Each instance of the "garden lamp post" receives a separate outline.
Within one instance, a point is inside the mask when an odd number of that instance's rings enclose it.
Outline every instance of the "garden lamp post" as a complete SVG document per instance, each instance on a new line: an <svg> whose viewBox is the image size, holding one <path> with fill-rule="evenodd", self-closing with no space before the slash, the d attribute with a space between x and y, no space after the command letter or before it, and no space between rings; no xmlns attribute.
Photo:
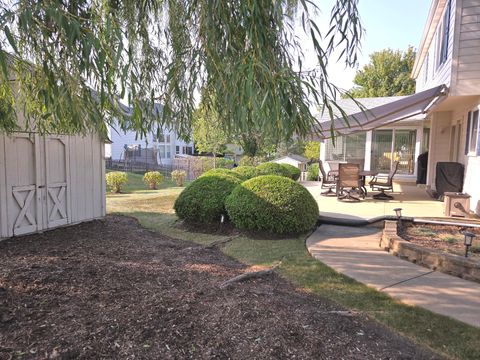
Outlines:
<svg viewBox="0 0 480 360"><path fill-rule="evenodd" d="M398 225L401 229L402 225L402 218L401 220L402 214L402 208L394 208L396 209L392 209L394 210L398 220Z"/></svg>
<svg viewBox="0 0 480 360"><path fill-rule="evenodd" d="M465 257L468 257L468 253L469 249L472 245L474 239L476 235L473 233L469 232L465 232L463 233L464 237L465 253Z"/></svg>

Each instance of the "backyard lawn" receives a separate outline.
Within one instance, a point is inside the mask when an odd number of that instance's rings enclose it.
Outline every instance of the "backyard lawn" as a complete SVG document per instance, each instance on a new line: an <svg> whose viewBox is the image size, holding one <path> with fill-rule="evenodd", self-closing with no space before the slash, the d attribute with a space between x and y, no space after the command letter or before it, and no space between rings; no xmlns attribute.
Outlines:
<svg viewBox="0 0 480 360"><path fill-rule="evenodd" d="M305 247L306 234L297 238L272 239L247 236L243 234L235 234L235 238L221 247L223 252L247 265L270 266L282 260L279 273L300 288L332 301L346 308L365 315L408 337L416 342L424 345L448 357L464 359L480 358L480 330L459 322L422 309L402 304L384 294L372 289L334 271L311 257ZM233 235L228 228L217 233L196 232L183 226L177 219L172 207L175 199L183 188L172 188L149 192L131 190L129 194L109 195L107 199L107 208L110 213L118 213L130 215L138 219L141 225L158 233L177 239L192 241L204 245Z"/></svg>

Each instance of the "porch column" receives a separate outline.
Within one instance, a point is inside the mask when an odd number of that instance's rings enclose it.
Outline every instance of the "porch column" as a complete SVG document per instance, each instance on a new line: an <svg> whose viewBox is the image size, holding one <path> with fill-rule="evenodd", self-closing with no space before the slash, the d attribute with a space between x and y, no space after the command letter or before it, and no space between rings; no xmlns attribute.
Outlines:
<svg viewBox="0 0 480 360"><path fill-rule="evenodd" d="M368 171L371 170L371 164L372 144L372 131L366 131L365 153L364 170Z"/></svg>

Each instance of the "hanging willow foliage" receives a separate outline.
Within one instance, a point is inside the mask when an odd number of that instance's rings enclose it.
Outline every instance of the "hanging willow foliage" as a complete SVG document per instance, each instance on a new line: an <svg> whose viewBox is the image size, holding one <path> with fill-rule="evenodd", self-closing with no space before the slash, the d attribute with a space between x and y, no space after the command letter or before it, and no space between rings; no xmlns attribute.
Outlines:
<svg viewBox="0 0 480 360"><path fill-rule="evenodd" d="M314 3L304 0L18 0L0 2L0 130L11 131L15 129L17 111L24 111L27 119L26 128L44 132L79 133L95 130L105 134L107 125L115 116L122 128L135 130L141 136L161 125L175 129L181 136L188 137L198 94L203 93L215 94L215 109L228 133L247 134L258 130L271 136L287 138L294 133L304 135L310 132L316 121L309 109L320 104L331 115L336 107L335 100L338 91L329 81L326 70L328 59L336 48L347 65L356 64L356 51L362 32L357 9L358 0L337 0L331 12L331 20L327 33L321 33L311 16L318 8ZM318 66L308 71L302 67L304 56L298 34L299 29L307 34L314 47ZM127 112L118 99L125 99L133 110ZM152 111L154 102L163 104L163 112Z"/></svg>

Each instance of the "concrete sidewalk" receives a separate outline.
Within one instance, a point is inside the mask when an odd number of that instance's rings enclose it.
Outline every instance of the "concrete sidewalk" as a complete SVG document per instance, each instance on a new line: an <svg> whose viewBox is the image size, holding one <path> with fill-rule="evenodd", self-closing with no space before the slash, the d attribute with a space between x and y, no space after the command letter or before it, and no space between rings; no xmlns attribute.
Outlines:
<svg viewBox="0 0 480 360"><path fill-rule="evenodd" d="M381 230L374 228L347 227L330 225L321 225L307 240L307 247L312 256L339 272L376 289L387 293L405 303L422 307L439 314L448 316L474 326L480 327L480 284L468 281L428 269L398 258L380 249L379 244Z"/></svg>

